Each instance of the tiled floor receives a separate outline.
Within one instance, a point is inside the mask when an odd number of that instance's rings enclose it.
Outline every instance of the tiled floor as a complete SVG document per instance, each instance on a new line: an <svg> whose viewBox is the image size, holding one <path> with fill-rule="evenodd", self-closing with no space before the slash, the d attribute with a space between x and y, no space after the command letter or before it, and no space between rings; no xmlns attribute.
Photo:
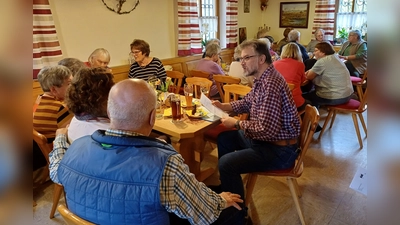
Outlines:
<svg viewBox="0 0 400 225"><path fill-rule="evenodd" d="M332 129L327 129L320 142L314 140L306 155L304 174L297 180L302 194L300 202L307 225L351 225L366 224L366 207L367 197L349 188L350 183L358 167L367 167L367 140L363 131L361 132L364 143L364 148L360 150L351 116L344 114L338 114ZM254 225L295 225L300 223L286 180L282 178L272 178L259 176L253 194L253 204L251 204L249 213ZM53 185L49 182L34 191L34 198L37 202L37 206L33 207L34 217L34 224L42 225L49 224L65 224L57 211L54 219L49 219L49 215L52 204ZM204 167L216 165L217 161L216 148L205 158ZM217 172L205 181L206 184L219 184ZM322 125L327 113L322 108L320 125ZM367 122L367 111L363 115ZM63 198L59 203L64 203ZM212 148L207 144L211 152ZM316 140L318 134L314 136Z"/></svg>

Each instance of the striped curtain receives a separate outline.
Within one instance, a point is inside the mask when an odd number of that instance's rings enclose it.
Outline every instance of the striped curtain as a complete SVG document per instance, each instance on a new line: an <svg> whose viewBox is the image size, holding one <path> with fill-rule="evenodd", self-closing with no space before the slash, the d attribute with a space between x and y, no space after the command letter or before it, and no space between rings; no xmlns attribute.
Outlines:
<svg viewBox="0 0 400 225"><path fill-rule="evenodd" d="M334 30L335 8L335 0L316 0L315 13L313 29L313 35L315 31L315 29L320 28L324 30L325 30L325 39L333 41L334 37Z"/></svg>
<svg viewBox="0 0 400 225"><path fill-rule="evenodd" d="M227 0L226 3L226 47L229 48L234 48L237 46L238 28L238 0Z"/></svg>
<svg viewBox="0 0 400 225"><path fill-rule="evenodd" d="M48 0L33 0L33 78L36 79L37 75L41 68L47 66L56 65L58 61L62 59L62 53L61 49L56 32L56 30Z"/></svg>
<svg viewBox="0 0 400 225"><path fill-rule="evenodd" d="M198 15L197 0L177 0L178 6L178 56L185 56L193 54L198 54L202 53L201 37L199 23Z"/></svg>

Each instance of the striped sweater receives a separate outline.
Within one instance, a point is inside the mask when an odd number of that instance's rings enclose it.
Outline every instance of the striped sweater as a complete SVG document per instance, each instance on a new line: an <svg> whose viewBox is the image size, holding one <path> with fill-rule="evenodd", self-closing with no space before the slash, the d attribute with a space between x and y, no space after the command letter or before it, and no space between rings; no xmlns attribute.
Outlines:
<svg viewBox="0 0 400 225"><path fill-rule="evenodd" d="M153 57L152 61L147 65L144 67L138 66L140 65L136 62L135 62L131 65L129 73L129 78L133 78L142 79L146 81L147 81L149 75L154 75L158 78L163 81L165 80L167 76L164 67L162 63L158 58L154 57Z"/></svg>
<svg viewBox="0 0 400 225"><path fill-rule="evenodd" d="M55 98L48 96L42 96L39 102L33 115L33 128L37 131L45 136L49 139L55 137L55 133L57 129L61 127L65 127L65 125L69 123L73 116L73 114L69 112L67 108L59 101L55 100Z"/></svg>

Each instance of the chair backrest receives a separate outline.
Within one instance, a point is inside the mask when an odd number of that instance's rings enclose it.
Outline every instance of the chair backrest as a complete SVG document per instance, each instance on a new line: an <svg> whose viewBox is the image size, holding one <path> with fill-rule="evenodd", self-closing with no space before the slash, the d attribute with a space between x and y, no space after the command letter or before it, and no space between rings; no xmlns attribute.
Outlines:
<svg viewBox="0 0 400 225"><path fill-rule="evenodd" d="M302 169L303 159L306 153L311 142L316 128L318 124L319 118L319 113L316 107L315 107L308 104L307 103L304 115L302 120L299 139L299 143L301 151L297 159L296 164L292 172L297 175L301 175Z"/></svg>
<svg viewBox="0 0 400 225"><path fill-rule="evenodd" d="M358 109L358 111L360 111L361 112L366 110L367 106L367 96L368 88L366 88L363 94L362 99L360 103L360 105Z"/></svg>
<svg viewBox="0 0 400 225"><path fill-rule="evenodd" d="M208 80L207 78L199 77L189 77L187 78L186 79L186 83L191 84L193 85L195 94L194 93L195 98L200 98L201 94L201 90L200 87L203 86L207 87L208 89L209 90L212 85L212 81ZM208 90L208 94L205 96L209 97L209 92Z"/></svg>
<svg viewBox="0 0 400 225"><path fill-rule="evenodd" d="M94 224L79 217L70 211L69 210L66 206L62 205L58 205L57 209L65 221L68 225L94 225Z"/></svg>
<svg viewBox="0 0 400 225"><path fill-rule="evenodd" d="M364 72L362 79L362 83L364 83L364 82L367 78L367 68Z"/></svg>
<svg viewBox="0 0 400 225"><path fill-rule="evenodd" d="M239 96L243 96L250 92L252 88L247 86L236 84L228 84L224 85L224 91L225 93L224 98L224 102L230 102L231 100L235 101L238 100ZM232 98L230 97L233 96Z"/></svg>
<svg viewBox="0 0 400 225"><path fill-rule="evenodd" d="M223 86L227 84L240 84L241 80L240 78L236 77L223 75L217 74L218 75L214 75L213 78L215 81L216 85L218 89L218 91L222 100L222 102L225 102L224 97L224 91Z"/></svg>
<svg viewBox="0 0 400 225"><path fill-rule="evenodd" d="M239 96L243 96L250 92L252 88L251 87L237 84L227 84L225 85L224 86L224 92L225 90L224 101L225 103L238 100ZM239 115L239 120L246 120L248 116L247 112Z"/></svg>
<svg viewBox="0 0 400 225"><path fill-rule="evenodd" d="M206 78L208 79L210 75L210 73L204 71L196 70L190 70L189 72L191 77L201 77Z"/></svg>
<svg viewBox="0 0 400 225"><path fill-rule="evenodd" d="M34 129L33 130L33 140L37 143L39 147L42 152L42 153L45 157L47 161L48 164L49 162L49 153L51 152L52 148L51 144L48 144L47 138L45 136L38 132Z"/></svg>
<svg viewBox="0 0 400 225"><path fill-rule="evenodd" d="M176 87L175 93L178 94L182 85L184 74L179 71L166 71L167 76L171 78L172 78L172 80L174 84L177 88Z"/></svg>

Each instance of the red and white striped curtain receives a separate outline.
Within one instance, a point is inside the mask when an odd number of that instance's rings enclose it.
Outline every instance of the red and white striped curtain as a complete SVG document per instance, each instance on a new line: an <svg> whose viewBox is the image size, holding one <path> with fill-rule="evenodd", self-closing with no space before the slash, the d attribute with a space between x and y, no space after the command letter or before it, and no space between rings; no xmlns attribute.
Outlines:
<svg viewBox="0 0 400 225"><path fill-rule="evenodd" d="M202 53L201 37L199 24L197 0L177 0L178 6L178 56L185 56L193 54L198 54Z"/></svg>
<svg viewBox="0 0 400 225"><path fill-rule="evenodd" d="M315 11L314 23L313 28L313 35L315 31L315 29L320 28L324 30L325 32L325 39L333 41L334 35L334 30L335 8L335 0L316 0Z"/></svg>
<svg viewBox="0 0 400 225"><path fill-rule="evenodd" d="M238 0L227 0L226 3L226 47L229 48L234 48L237 46L238 28Z"/></svg>
<svg viewBox="0 0 400 225"><path fill-rule="evenodd" d="M37 75L41 68L47 66L56 65L58 61L62 59L62 53L60 45L58 39L55 26L50 7L48 0L33 0L33 78L36 79Z"/></svg>

